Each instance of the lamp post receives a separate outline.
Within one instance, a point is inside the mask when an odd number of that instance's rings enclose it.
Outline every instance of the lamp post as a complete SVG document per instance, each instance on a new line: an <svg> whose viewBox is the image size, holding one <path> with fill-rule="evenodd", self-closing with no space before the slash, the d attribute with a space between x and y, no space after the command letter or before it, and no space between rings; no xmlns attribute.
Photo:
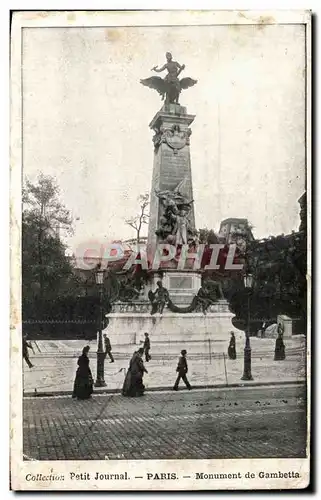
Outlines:
<svg viewBox="0 0 321 500"><path fill-rule="evenodd" d="M247 292L247 322L245 334L246 335L245 339L244 358L244 368L243 373L242 380L253 380L251 372L251 357L250 334L250 297L251 291L253 284L253 275L249 274L244 275L244 282L245 288Z"/></svg>
<svg viewBox="0 0 321 500"><path fill-rule="evenodd" d="M99 306L98 337L97 360L97 375L95 385L95 387L102 387L106 386L104 378L104 367L105 355L103 347L102 328L102 321L103 307L102 302L103 294L104 274L104 270L102 270L100 265L96 268L95 275L96 283L99 290Z"/></svg>

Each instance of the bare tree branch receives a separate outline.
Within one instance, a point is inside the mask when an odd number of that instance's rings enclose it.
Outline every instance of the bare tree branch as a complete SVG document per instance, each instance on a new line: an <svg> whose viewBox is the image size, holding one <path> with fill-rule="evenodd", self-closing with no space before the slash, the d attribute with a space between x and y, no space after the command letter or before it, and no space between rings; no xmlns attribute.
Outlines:
<svg viewBox="0 0 321 500"><path fill-rule="evenodd" d="M136 239L138 243L140 238L140 233L143 225L148 223L149 214L147 213L146 212L148 208L149 204L149 193L144 193L146 194L141 195L138 197L138 201L140 204L140 213L136 216L135 216L130 219L125 220L125 223L134 229L135 229L136 233Z"/></svg>

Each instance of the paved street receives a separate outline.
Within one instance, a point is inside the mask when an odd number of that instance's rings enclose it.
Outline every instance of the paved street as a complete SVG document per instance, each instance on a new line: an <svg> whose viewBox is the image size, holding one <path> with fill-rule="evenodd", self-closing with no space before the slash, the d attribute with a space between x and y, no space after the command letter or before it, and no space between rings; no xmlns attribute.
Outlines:
<svg viewBox="0 0 321 500"><path fill-rule="evenodd" d="M36 398L24 398L24 459L35 460L82 460L120 459L233 458L303 457L305 453L305 402L303 385L182 391L177 393L169 392L146 393L143 398L128 399L118 395L96 395L89 401L77 401L67 396Z"/></svg>
<svg viewBox="0 0 321 500"><path fill-rule="evenodd" d="M42 341L35 344L35 354L30 356L34 367L30 370L24 362L24 392L30 394L36 392L53 393L57 391L71 391L77 367L77 358L84 344L84 341ZM294 382L304 380L306 359L305 354L305 339L302 335L286 340L286 359L282 361L273 361L275 339L251 339L252 351L252 372L255 383L259 382L270 383L275 382L290 381ZM229 360L226 355L228 344L220 345L213 344L210 353L207 345L196 343L185 346L188 350L189 378L192 385L197 386L240 383L243 370L243 348L244 344L243 339L237 342L237 360ZM152 360L146 364L149 373L144 376L145 388L172 387L176 374L177 359L181 348L181 344L165 345L152 345ZM110 363L107 357L105 364L105 378L107 385L107 389L120 390L122 386L131 355L138 346L132 345L114 349L115 363ZM96 376L96 343L91 342L90 364L93 375Z"/></svg>

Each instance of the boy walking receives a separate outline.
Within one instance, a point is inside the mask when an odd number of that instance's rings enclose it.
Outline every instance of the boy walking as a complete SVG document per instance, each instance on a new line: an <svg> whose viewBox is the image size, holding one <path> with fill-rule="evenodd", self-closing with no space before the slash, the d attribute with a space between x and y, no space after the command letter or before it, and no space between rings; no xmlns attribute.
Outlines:
<svg viewBox="0 0 321 500"><path fill-rule="evenodd" d="M173 390L177 391L178 389L179 383L181 378L183 380L187 388L190 390L192 389L186 375L188 371L188 367L186 357L187 352L186 350L182 350L181 352L181 356L179 358L178 365L176 371L178 374L176 381L174 385Z"/></svg>
<svg viewBox="0 0 321 500"><path fill-rule="evenodd" d="M114 358L111 352L112 350L111 344L109 338L108 339L107 334L104 334L105 353L105 358L108 355L110 359L110 363L112 363L114 362Z"/></svg>

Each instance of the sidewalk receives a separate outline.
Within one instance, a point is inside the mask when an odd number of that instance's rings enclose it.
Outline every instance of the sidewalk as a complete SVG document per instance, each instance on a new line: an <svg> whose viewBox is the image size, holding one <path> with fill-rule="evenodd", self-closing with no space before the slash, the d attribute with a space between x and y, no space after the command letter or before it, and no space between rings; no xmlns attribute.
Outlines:
<svg viewBox="0 0 321 500"><path fill-rule="evenodd" d="M243 370L243 350L239 351L236 361L213 356L205 359L200 359L200 353L191 354L188 358L188 364L189 368L188 377L193 387L218 387L222 386L276 384L301 382L305 380L305 355L303 350L299 354L295 349L291 350L284 361L273 361L274 351L261 351L261 357L258 356L253 346L252 351L252 370L253 382L241 381ZM44 395L71 394L77 365L77 358L73 352L51 355L47 352L44 356L40 353L30 357L34 367L30 370L24 362L24 395ZM172 388L176 377L177 356L160 357L154 358L145 365L149 373L144 375L144 383L147 390L162 390ZM115 352L115 363L109 363L108 357L105 362L105 374L106 388L96 388L94 392L117 392L121 391L129 360L124 356L118 357ZM96 378L96 357L90 357L90 365L94 378Z"/></svg>

